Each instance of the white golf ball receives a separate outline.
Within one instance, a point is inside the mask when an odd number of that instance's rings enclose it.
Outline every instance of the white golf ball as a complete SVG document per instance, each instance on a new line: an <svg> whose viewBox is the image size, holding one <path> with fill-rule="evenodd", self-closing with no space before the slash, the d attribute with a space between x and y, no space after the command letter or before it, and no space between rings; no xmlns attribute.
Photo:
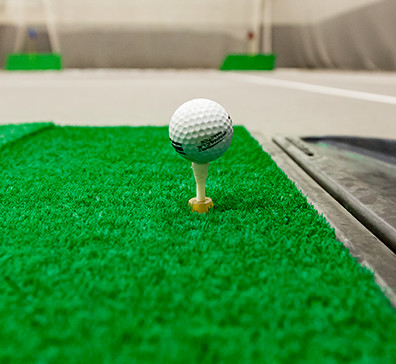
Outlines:
<svg viewBox="0 0 396 364"><path fill-rule="evenodd" d="M212 100L204 99L194 99L183 104L177 109L171 119L169 127L169 135L173 148L184 158L193 162L202 164L210 162L218 158L223 155L230 145L232 140L233 132L232 121L230 116L222 106Z"/></svg>

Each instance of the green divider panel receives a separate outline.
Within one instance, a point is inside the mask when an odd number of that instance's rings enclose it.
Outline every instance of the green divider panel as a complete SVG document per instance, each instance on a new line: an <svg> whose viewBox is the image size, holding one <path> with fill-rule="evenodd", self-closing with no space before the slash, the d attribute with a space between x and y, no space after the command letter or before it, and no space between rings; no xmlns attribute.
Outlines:
<svg viewBox="0 0 396 364"><path fill-rule="evenodd" d="M231 54L227 55L220 69L223 70L272 70L275 68L276 54Z"/></svg>
<svg viewBox="0 0 396 364"><path fill-rule="evenodd" d="M15 54L9 54L7 57L5 68L7 70L62 70L62 58L60 54L52 53L17 53Z"/></svg>

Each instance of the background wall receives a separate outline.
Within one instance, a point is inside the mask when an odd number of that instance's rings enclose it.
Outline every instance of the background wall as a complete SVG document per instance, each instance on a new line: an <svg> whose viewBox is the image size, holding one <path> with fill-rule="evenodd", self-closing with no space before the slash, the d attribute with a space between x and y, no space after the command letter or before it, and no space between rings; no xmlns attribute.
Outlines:
<svg viewBox="0 0 396 364"><path fill-rule="evenodd" d="M396 0L350 0L346 1L338 0L326 1L304 0L300 2L292 0L274 0L274 19L273 38L274 50L278 55L278 67L287 67L323 68L396 70Z"/></svg>
<svg viewBox="0 0 396 364"><path fill-rule="evenodd" d="M361 69L379 69L396 70L396 0L391 0L175 0L0 0L0 62L4 62L5 54L19 49L24 50L50 51L51 43L45 25L46 21L52 25L66 67L95 67L190 68L217 68L226 54L253 51L266 48L265 39L260 33L260 24L266 19L271 19L273 51L278 55L278 67L315 67ZM33 39L28 39L26 26L34 28L38 35ZM273 5L266 14L262 12L264 1ZM256 35L251 42L247 39L248 31Z"/></svg>
<svg viewBox="0 0 396 364"><path fill-rule="evenodd" d="M382 0L333 0L329 1L323 0L273 0L273 13L274 23L278 25L283 24L291 25L292 24L309 24L323 22L330 18L346 14L367 6L368 5L382 2Z"/></svg>

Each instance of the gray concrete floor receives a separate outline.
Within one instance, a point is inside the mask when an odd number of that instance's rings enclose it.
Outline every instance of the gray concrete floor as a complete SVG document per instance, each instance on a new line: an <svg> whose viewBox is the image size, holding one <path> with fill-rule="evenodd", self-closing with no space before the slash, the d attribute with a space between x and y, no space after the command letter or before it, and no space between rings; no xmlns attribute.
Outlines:
<svg viewBox="0 0 396 364"><path fill-rule="evenodd" d="M244 125L250 130L257 131L269 136L277 134L312 135L353 135L392 138L396 140L396 73L317 71L281 69L272 72L233 73L208 70L67 70L60 72L46 72L20 73L0 72L0 124L33 121L51 121L64 125L167 125L175 109L186 100L199 97L214 99L223 105L231 115L235 124Z"/></svg>
<svg viewBox="0 0 396 364"><path fill-rule="evenodd" d="M334 87L345 89L382 94L396 97L396 72L383 72L353 71L319 70L282 69L273 73L264 73L263 76L286 80L304 82L312 84Z"/></svg>

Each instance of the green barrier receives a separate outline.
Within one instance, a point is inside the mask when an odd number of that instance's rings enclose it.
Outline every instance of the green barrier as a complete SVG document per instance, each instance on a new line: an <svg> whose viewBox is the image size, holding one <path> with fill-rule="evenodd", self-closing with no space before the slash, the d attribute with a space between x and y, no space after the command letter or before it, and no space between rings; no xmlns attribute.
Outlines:
<svg viewBox="0 0 396 364"><path fill-rule="evenodd" d="M62 70L62 59L60 54L50 53L17 53L15 54L8 54L5 67L6 70L27 70L25 71L34 70Z"/></svg>
<svg viewBox="0 0 396 364"><path fill-rule="evenodd" d="M272 70L275 68L276 54L231 54L227 55L220 69L223 70Z"/></svg>

